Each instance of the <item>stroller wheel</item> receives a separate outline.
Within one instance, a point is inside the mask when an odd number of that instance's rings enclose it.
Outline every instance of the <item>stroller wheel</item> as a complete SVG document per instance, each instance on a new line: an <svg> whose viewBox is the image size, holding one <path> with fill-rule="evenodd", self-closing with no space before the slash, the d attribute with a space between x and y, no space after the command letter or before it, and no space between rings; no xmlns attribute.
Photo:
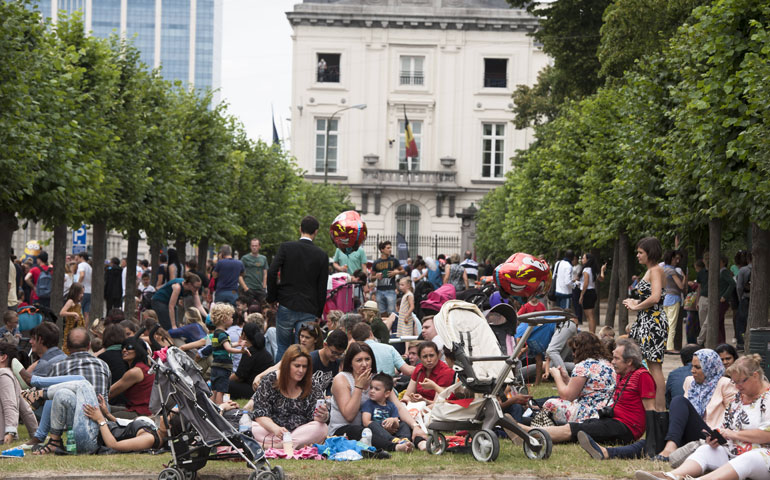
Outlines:
<svg viewBox="0 0 770 480"><path fill-rule="evenodd" d="M550 457L552 450L552 440L549 434L544 430L535 428L530 430L528 433L529 437L537 441L539 445L531 445L529 439L525 438L523 445L524 451L527 457L531 459L546 459Z"/></svg>
<svg viewBox="0 0 770 480"><path fill-rule="evenodd" d="M197 478L197 471L186 470L182 469L181 472L183 475L184 480L196 480Z"/></svg>
<svg viewBox="0 0 770 480"><path fill-rule="evenodd" d="M283 468L280 466L276 466L272 469L273 477L276 480L285 480L285 474Z"/></svg>
<svg viewBox="0 0 770 480"><path fill-rule="evenodd" d="M440 455L446 451L447 447L447 441L445 436L441 433L432 433L428 435L427 440L426 448L429 454Z"/></svg>
<svg viewBox="0 0 770 480"><path fill-rule="evenodd" d="M174 468L164 468L158 476L158 480L185 480L183 473L181 471Z"/></svg>
<svg viewBox="0 0 770 480"><path fill-rule="evenodd" d="M483 429L474 434L472 439L471 446L472 454L477 461L484 462L494 461L499 454L499 449L500 447L498 438L494 431Z"/></svg>

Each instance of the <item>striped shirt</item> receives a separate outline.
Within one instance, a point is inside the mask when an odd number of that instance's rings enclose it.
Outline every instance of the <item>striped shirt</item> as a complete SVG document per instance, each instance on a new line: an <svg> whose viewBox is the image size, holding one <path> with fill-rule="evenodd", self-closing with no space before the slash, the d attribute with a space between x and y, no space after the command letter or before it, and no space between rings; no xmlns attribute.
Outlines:
<svg viewBox="0 0 770 480"><path fill-rule="evenodd" d="M68 375L80 375L93 385L97 394L101 394L107 403L109 395L109 391L111 384L111 371L104 361L95 357L90 352L80 352L71 353L70 356L54 365L50 372L49 377Z"/></svg>

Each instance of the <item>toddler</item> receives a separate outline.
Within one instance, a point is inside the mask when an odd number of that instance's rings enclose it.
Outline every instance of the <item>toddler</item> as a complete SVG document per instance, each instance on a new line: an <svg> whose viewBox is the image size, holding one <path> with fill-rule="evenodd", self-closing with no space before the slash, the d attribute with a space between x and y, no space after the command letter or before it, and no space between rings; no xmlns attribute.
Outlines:
<svg viewBox="0 0 770 480"><path fill-rule="evenodd" d="M406 423L400 422L398 409L396 405L388 399L393 389L393 380L390 375L383 373L378 373L371 380L369 392L369 399L361 407L363 426L371 429L374 437L383 438L391 443L384 449L406 452L411 452L415 446L409 440L411 432L409 427Z"/></svg>

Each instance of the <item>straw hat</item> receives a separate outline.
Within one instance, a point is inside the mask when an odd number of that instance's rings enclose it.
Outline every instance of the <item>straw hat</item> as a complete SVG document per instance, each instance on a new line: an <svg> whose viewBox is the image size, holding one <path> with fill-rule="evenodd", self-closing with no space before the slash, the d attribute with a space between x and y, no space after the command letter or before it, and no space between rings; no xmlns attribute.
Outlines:
<svg viewBox="0 0 770 480"><path fill-rule="evenodd" d="M379 310L377 302L370 300L365 302L363 306L360 308L363 310L370 310L375 312L379 312Z"/></svg>

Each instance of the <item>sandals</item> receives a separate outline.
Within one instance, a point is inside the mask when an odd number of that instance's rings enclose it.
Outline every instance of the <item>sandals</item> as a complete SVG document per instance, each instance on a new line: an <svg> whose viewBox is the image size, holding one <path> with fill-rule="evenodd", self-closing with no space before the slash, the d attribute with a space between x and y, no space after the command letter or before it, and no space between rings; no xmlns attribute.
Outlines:
<svg viewBox="0 0 770 480"><path fill-rule="evenodd" d="M21 391L21 396L30 406L34 410L40 407L44 403L45 399L44 397L45 393L42 389L31 388L29 389Z"/></svg>
<svg viewBox="0 0 770 480"><path fill-rule="evenodd" d="M36 455L43 455L52 453L56 454L60 454L60 452L65 452L63 442L61 438L55 439L49 437L49 441L44 445L39 444L32 448L33 454Z"/></svg>

